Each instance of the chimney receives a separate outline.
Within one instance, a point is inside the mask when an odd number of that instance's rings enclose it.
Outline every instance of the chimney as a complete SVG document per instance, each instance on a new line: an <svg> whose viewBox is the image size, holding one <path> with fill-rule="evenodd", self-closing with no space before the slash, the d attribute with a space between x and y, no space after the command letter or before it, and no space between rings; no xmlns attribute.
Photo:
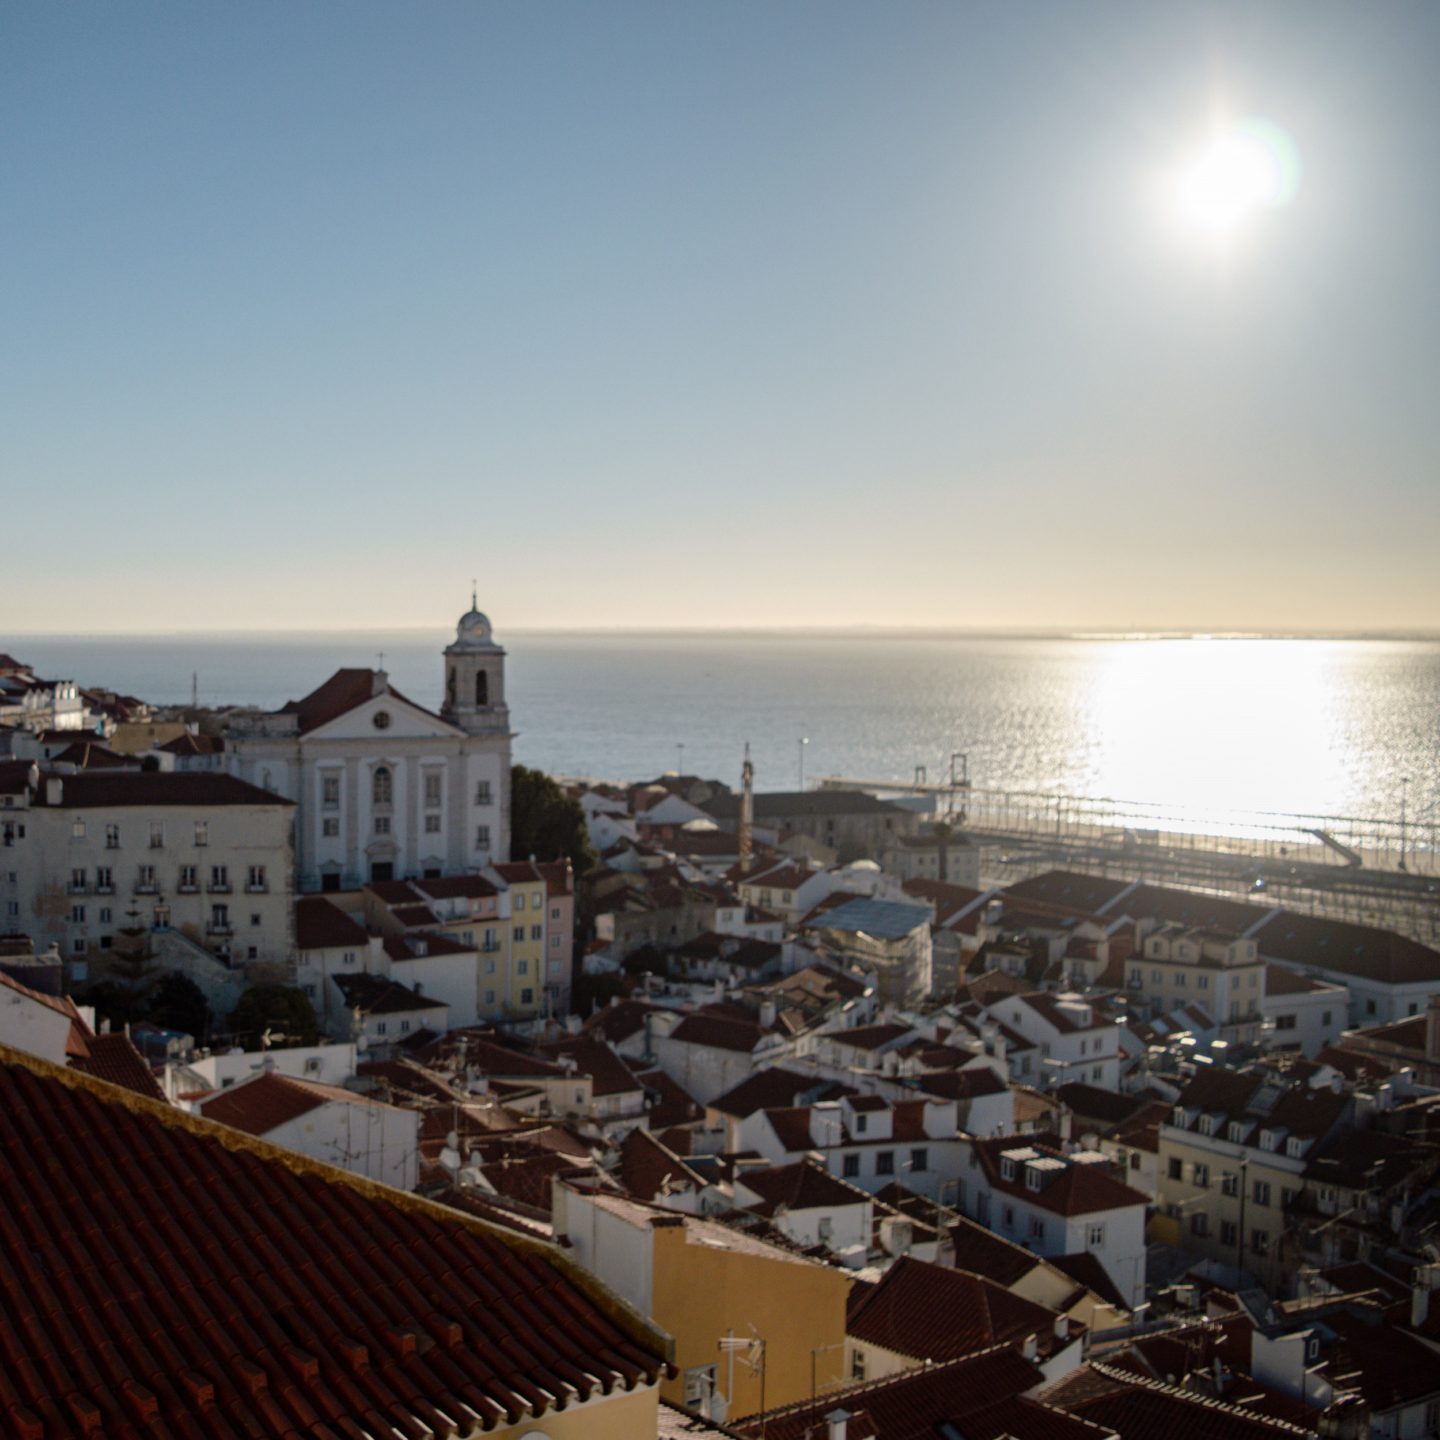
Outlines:
<svg viewBox="0 0 1440 1440"><path fill-rule="evenodd" d="M759 1022L762 1028L769 1030L775 1025L777 1016L776 1004L773 998L767 998L761 1004L759 1015Z"/></svg>
<svg viewBox="0 0 1440 1440"><path fill-rule="evenodd" d="M1069 1334L1069 1319L1067 1315L1061 1313L1057 1313L1054 1320L1054 1335L1057 1340L1063 1341L1067 1339Z"/></svg>
<svg viewBox="0 0 1440 1440"><path fill-rule="evenodd" d="M388 673L382 669L376 669L372 674L372 683L371 692L372 698L386 693L388 686Z"/></svg>
<svg viewBox="0 0 1440 1440"><path fill-rule="evenodd" d="M1025 1337L1022 1348L1022 1353L1025 1359L1032 1361L1036 1360L1038 1353L1038 1340L1036 1334L1030 1334Z"/></svg>
<svg viewBox="0 0 1440 1440"><path fill-rule="evenodd" d="M831 1412L824 1417L827 1425L826 1440L847 1440L847 1429L848 1421L851 1417L851 1413L841 1408Z"/></svg>

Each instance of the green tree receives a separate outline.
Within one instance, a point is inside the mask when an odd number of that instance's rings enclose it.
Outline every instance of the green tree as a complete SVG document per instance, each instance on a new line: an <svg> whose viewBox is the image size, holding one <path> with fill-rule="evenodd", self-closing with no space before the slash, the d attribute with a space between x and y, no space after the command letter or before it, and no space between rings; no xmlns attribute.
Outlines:
<svg viewBox="0 0 1440 1440"><path fill-rule="evenodd" d="M147 1018L157 1025L187 1034L203 1043L208 1034L210 1023L210 1010L204 994L194 982L182 973L176 971L162 978L152 994Z"/></svg>
<svg viewBox="0 0 1440 1440"><path fill-rule="evenodd" d="M228 1028L236 1042L248 1049L259 1048L266 1031L284 1040L275 1039L270 1043L288 1045L314 1045L318 1031L314 1012L307 997L296 987L277 984L261 984L249 988L241 996L229 1019Z"/></svg>
<svg viewBox="0 0 1440 1440"><path fill-rule="evenodd" d="M513 766L511 781L511 857L522 860L533 855L538 862L568 858L577 879L595 865L595 855L590 845L584 813L578 801L567 795L555 781L543 772L522 766Z"/></svg>

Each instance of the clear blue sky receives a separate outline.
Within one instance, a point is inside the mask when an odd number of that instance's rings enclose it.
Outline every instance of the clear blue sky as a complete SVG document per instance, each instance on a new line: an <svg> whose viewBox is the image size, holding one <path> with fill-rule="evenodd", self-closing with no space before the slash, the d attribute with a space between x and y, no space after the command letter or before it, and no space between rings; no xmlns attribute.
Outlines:
<svg viewBox="0 0 1440 1440"><path fill-rule="evenodd" d="M1440 7L1423 3L716 3L137 4L9 4L0 9L0 488L6 537L0 631L448 624L475 576L496 625L913 625L960 627L1440 628L1440 323ZM1223 258L1159 217L1155 189L1194 150L1216 110L1267 117L1293 136L1305 169L1293 203L1261 217Z"/></svg>

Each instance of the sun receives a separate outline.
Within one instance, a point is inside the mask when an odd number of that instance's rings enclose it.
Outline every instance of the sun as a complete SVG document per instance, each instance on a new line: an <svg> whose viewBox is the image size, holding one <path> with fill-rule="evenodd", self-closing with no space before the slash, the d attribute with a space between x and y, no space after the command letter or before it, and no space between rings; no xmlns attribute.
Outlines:
<svg viewBox="0 0 1440 1440"><path fill-rule="evenodd" d="M1250 227L1261 213L1286 204L1293 197L1299 174L1293 145L1281 130L1265 122L1253 121L1220 130L1178 170L1173 183L1173 211L1183 228L1194 235L1217 242L1230 242Z"/></svg>

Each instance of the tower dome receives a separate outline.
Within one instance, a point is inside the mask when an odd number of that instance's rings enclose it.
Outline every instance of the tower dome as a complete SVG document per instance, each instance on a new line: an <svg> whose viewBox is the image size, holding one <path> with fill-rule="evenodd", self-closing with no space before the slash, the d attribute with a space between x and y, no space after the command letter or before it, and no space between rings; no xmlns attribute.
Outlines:
<svg viewBox="0 0 1440 1440"><path fill-rule="evenodd" d="M475 592L472 590L472 607L458 620L456 640L450 648L462 650L496 649L491 624L487 616L478 610Z"/></svg>

